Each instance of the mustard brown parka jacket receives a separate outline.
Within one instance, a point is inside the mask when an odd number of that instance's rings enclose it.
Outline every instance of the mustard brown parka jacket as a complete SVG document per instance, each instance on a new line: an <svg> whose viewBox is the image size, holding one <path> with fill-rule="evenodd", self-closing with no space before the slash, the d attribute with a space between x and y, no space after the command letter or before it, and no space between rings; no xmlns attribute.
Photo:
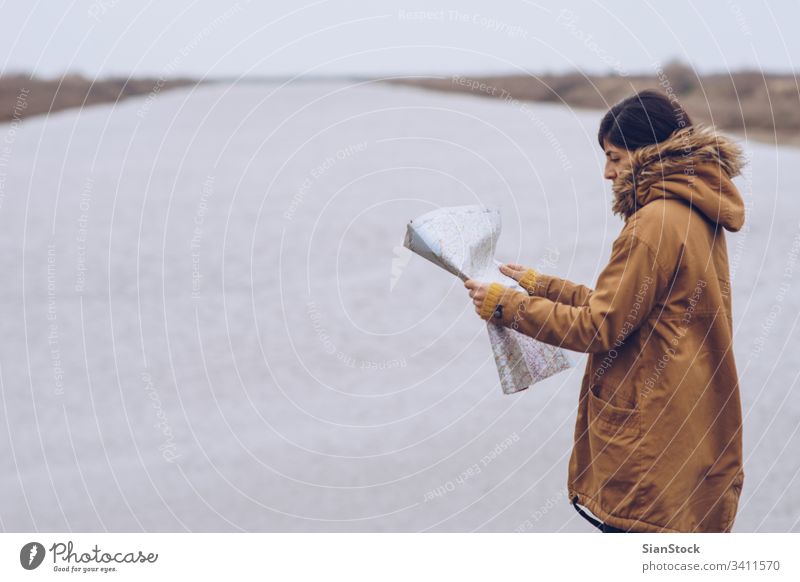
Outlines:
<svg viewBox="0 0 800 582"><path fill-rule="evenodd" d="M739 145L705 125L693 125L677 130L667 140L632 151L631 169L620 172L613 183L613 210L626 220L613 245L610 260L599 276L594 289L529 269L520 281L527 294L492 283L479 313L492 324L507 326L546 343L589 354L581 387L568 478L569 499L586 507L606 524L633 532L731 532L743 485L742 416L737 370L734 362L730 276L724 229L737 232L744 224L744 203L731 178L739 175L745 162Z"/></svg>

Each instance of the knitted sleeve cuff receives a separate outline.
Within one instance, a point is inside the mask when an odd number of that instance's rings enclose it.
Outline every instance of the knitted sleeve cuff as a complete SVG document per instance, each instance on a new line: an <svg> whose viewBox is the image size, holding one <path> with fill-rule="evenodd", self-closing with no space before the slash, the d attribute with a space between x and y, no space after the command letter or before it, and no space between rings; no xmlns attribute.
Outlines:
<svg viewBox="0 0 800 582"><path fill-rule="evenodd" d="M490 284L487 290L487 294L480 308L480 318L487 320L491 318L500 300L507 289L502 284L494 282Z"/></svg>
<svg viewBox="0 0 800 582"><path fill-rule="evenodd" d="M529 268L518 281L521 286L526 289L529 295L534 295L536 286L537 272L533 268Z"/></svg>

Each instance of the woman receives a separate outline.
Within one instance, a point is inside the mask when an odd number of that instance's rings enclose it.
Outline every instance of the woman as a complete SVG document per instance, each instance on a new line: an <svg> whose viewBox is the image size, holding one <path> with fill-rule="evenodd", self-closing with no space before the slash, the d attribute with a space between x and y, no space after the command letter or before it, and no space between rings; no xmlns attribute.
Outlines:
<svg viewBox="0 0 800 582"><path fill-rule="evenodd" d="M625 223L613 245L610 260L599 276L594 289L515 264L504 265L500 270L517 280L527 293L514 291L496 283L464 282L481 318L511 328L547 343L590 354L581 386L568 481L569 502L602 531L660 532L731 532L743 484L742 417L737 373L732 348L732 325L729 269L724 230L738 231L744 223L744 204L731 178L739 174L744 163L741 148L709 128L692 124L687 113L657 91L643 91L613 106L602 120L597 138L607 157L604 176L613 182L613 210ZM603 522L591 519L578 505L587 508Z"/></svg>

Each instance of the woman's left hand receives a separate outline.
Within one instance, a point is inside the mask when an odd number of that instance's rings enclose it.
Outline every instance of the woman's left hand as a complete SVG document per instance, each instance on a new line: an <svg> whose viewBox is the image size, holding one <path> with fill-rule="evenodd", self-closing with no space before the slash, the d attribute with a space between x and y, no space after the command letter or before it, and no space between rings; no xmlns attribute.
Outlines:
<svg viewBox="0 0 800 582"><path fill-rule="evenodd" d="M480 314L481 307L487 294L487 290L490 284L488 283L478 281L471 279L469 279L464 282L465 287L469 290L469 295L472 299L475 307L476 313Z"/></svg>

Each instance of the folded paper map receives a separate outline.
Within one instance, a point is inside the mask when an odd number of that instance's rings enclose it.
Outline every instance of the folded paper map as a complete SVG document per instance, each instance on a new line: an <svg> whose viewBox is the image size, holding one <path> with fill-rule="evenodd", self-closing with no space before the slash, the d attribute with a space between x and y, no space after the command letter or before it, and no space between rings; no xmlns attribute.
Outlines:
<svg viewBox="0 0 800 582"><path fill-rule="evenodd" d="M526 292L515 280L502 274L499 270L500 262L494 259L496 245L501 229L500 213L498 209L475 205L442 208L426 213L408 223L404 246L433 263L463 280L472 279L487 282L497 282L520 291ZM487 322L489 337L503 392L507 394L518 392L558 372L569 368L571 364L564 351L556 347L543 343L509 328Z"/></svg>

